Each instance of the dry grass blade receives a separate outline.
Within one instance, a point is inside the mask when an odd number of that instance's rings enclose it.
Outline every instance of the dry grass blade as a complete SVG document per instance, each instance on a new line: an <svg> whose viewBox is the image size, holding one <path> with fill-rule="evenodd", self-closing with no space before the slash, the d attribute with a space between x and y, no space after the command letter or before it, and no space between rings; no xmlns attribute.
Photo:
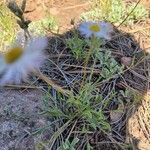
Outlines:
<svg viewBox="0 0 150 150"><path fill-rule="evenodd" d="M76 127L77 121L78 120L76 120L73 125L70 132L69 133L68 137L65 139L68 140L73 132L74 128Z"/></svg>
<svg viewBox="0 0 150 150"><path fill-rule="evenodd" d="M83 70L76 70L74 71L67 71L67 73L74 74L81 74L85 73L86 74L90 74L92 72L89 70L87 70L83 72ZM100 74L100 71L98 70L93 70L93 74Z"/></svg>
<svg viewBox="0 0 150 150"><path fill-rule="evenodd" d="M150 29L150 27L146 27L144 28L134 29L130 31L128 31L128 33L132 33L132 34L137 32L141 32L141 31Z"/></svg>
<svg viewBox="0 0 150 150"><path fill-rule="evenodd" d="M61 93L62 93L67 96L71 94L71 91L63 89L62 87L58 85L53 81L46 76L40 72L37 74L36 74L39 78L46 82L47 84L51 86L56 90Z"/></svg>
<svg viewBox="0 0 150 150"><path fill-rule="evenodd" d="M37 86L25 85L5 85L4 87L8 89L42 89L42 87L38 86L40 87Z"/></svg>
<svg viewBox="0 0 150 150"><path fill-rule="evenodd" d="M148 80L146 77L138 73L131 69L129 69L130 72L139 78L146 81Z"/></svg>
<svg viewBox="0 0 150 150"><path fill-rule="evenodd" d="M61 134L69 125L72 120L70 120L67 122L54 133L51 138L49 142L50 149L49 147L50 150L51 150L56 140Z"/></svg>

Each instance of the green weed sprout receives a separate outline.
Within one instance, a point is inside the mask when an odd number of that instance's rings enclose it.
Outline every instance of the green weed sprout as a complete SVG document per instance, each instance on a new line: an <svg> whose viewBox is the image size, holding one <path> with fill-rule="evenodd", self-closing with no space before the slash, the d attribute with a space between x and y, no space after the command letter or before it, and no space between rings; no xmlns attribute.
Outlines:
<svg viewBox="0 0 150 150"><path fill-rule="evenodd" d="M86 54L85 56L85 51L86 43L84 39L79 38L78 34L76 33L74 33L73 37L69 38L65 40L65 43L68 49L69 48L70 49L73 55L76 59L80 59L85 58Z"/></svg>
<svg viewBox="0 0 150 150"><path fill-rule="evenodd" d="M103 110L101 108L95 107L97 104L101 103L103 99L101 95L98 92L95 85L91 83L86 83L80 90L78 94L76 95L71 95L66 99L60 99L61 102L64 106L64 108L63 108L58 104L54 106L49 106L48 101L49 97L51 97L53 99L49 94L48 97L44 99L45 108L43 113L53 117L59 118L59 117L65 120L72 120L76 118L85 122L86 122L87 128L89 131L89 128L94 129L99 128L100 130L107 131L111 131L110 126L105 117L104 114ZM55 102L56 104L56 99Z"/></svg>

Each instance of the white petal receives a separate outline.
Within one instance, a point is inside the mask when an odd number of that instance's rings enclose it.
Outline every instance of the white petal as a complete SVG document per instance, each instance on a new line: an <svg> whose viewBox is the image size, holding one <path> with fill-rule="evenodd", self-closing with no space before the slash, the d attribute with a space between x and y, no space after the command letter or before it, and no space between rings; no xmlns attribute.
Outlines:
<svg viewBox="0 0 150 150"><path fill-rule="evenodd" d="M18 59L15 63L11 64L8 64L6 67L6 72L2 77L0 80L0 84L3 85L14 83L16 84L20 84L22 80L26 80L28 76L28 74L32 72L34 70L39 69L39 68L42 64L44 61L46 57L43 50L47 46L48 42L47 38L39 38L31 40L25 48L25 50L23 54L20 59Z"/></svg>
<svg viewBox="0 0 150 150"><path fill-rule="evenodd" d="M101 23L100 21L100 25L102 28L106 28L104 29L108 31L108 32L112 32L113 31L113 27L110 23L102 21Z"/></svg>
<svg viewBox="0 0 150 150"><path fill-rule="evenodd" d="M39 51L40 49L40 51L44 49L47 45L48 43L48 39L45 37L39 37L41 38L37 38L33 39L27 43L27 47L25 48L27 52L29 49L30 52L35 51Z"/></svg>
<svg viewBox="0 0 150 150"><path fill-rule="evenodd" d="M3 58L4 57L0 55L0 74L3 73L3 72L6 68L6 64Z"/></svg>
<svg viewBox="0 0 150 150"><path fill-rule="evenodd" d="M111 38L109 34L110 33L108 33L104 30L100 31L102 32L97 32L96 35L96 37L104 38L105 39L110 40Z"/></svg>
<svg viewBox="0 0 150 150"><path fill-rule="evenodd" d="M88 22L84 22L80 24L79 29L80 33L86 37L91 37L92 35L96 35L94 36L110 40L111 38L111 34L109 33L113 32L113 28L111 24L103 21L98 22L90 21ZM93 32L88 28L92 25L95 24L95 23L99 25L101 30L98 32Z"/></svg>
<svg viewBox="0 0 150 150"><path fill-rule="evenodd" d="M14 71L12 69L8 69L4 75L2 77L0 81L0 85L3 86L1 85L12 84L13 83L15 76L14 75Z"/></svg>
<svg viewBox="0 0 150 150"><path fill-rule="evenodd" d="M102 30L101 31L103 35L103 38L110 40L111 38L111 34L113 31L113 27L110 23L102 22L100 23L101 25Z"/></svg>
<svg viewBox="0 0 150 150"><path fill-rule="evenodd" d="M19 61L21 61L20 64L25 64L23 65L31 71L33 69L39 69L40 65L42 64L46 57L43 50L45 50L43 49L47 46L48 42L47 38L38 38L36 39L35 39L28 43L28 45L25 49L25 52L21 60Z"/></svg>
<svg viewBox="0 0 150 150"><path fill-rule="evenodd" d="M81 34L86 36L87 38L91 36L92 36L93 33L90 29L89 31L89 27L93 24L95 23L92 21L88 21L90 22L84 22L80 24L79 29L79 30Z"/></svg>

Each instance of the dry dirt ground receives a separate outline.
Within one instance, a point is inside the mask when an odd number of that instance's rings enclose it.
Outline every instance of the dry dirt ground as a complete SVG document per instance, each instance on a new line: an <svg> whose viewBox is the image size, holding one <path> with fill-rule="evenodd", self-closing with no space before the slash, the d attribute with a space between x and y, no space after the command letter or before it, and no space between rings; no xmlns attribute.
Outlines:
<svg viewBox="0 0 150 150"><path fill-rule="evenodd" d="M42 0L44 1L38 0L28 0L27 7L27 11L31 11L31 12L26 14L26 17L31 20L38 20L44 17L45 15L44 8L49 13L55 17L57 17L56 18L58 22L60 31L66 31L71 27L70 24L70 23L72 19L76 21L78 20L81 13L88 10L89 8L89 4L88 0Z"/></svg>
<svg viewBox="0 0 150 150"><path fill-rule="evenodd" d="M42 98L44 94L43 90L35 89L28 89L24 90L20 89L19 90L5 89L0 88L0 93L0 146L0 150L35 150L34 143L39 139L33 138L30 134L30 132L37 128L42 127L47 123L44 117L39 116L38 113L40 111L41 107ZM89 8L89 4L88 4L87 0L27 0L27 9L30 13L25 14L27 18L33 20L39 20L45 15L43 10L46 6L49 12L53 15L57 17L60 27L63 32L68 30L71 26L70 25L71 18L72 19L78 20L78 16ZM142 138L143 134L142 132L138 134L139 126L138 126L135 132L132 129L131 134L138 138L138 139ZM143 2L146 7L150 7L150 0L144 0ZM135 124L137 118L134 120L130 121L130 124ZM150 146L147 147L140 150L148 150ZM149 44L146 43L147 48ZM133 134L136 132L136 135Z"/></svg>
<svg viewBox="0 0 150 150"><path fill-rule="evenodd" d="M0 111L0 150L6 150L10 149L15 150L15 149L22 150L29 148L33 150L34 142L33 138L30 135L29 137L27 132L33 131L31 130L36 127L37 128L41 127L45 124L40 123L45 121L43 119L39 117L38 113L40 109L41 106L42 92L38 90L27 90L23 92L22 90L8 90L0 89L0 104L1 102Z"/></svg>

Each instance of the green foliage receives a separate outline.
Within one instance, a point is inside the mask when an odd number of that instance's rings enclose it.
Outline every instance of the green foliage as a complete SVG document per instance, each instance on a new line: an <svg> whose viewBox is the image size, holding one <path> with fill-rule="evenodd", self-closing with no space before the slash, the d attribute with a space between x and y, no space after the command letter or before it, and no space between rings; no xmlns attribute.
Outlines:
<svg viewBox="0 0 150 150"><path fill-rule="evenodd" d="M67 140L64 142L62 144L57 150L76 150L75 147L75 146L79 141L79 139L78 138L74 138L72 142L71 142L68 140Z"/></svg>
<svg viewBox="0 0 150 150"><path fill-rule="evenodd" d="M96 88L94 84L88 83L86 83L84 87L80 90L78 95L70 97L69 98L67 101L69 107L70 107L74 106L72 107L76 108L75 113L82 118L84 118L89 124L89 126L95 129L98 128L102 130L110 130L110 127L108 123L107 122L102 110L97 108L94 108L93 105L94 103L98 103L102 101L102 96L96 92Z"/></svg>
<svg viewBox="0 0 150 150"><path fill-rule="evenodd" d="M89 142L87 144L87 150L93 150L93 149Z"/></svg>
<svg viewBox="0 0 150 150"><path fill-rule="evenodd" d="M69 48L76 59L85 59L87 57L89 49L92 49L90 56L92 56L99 51L99 49L103 42L102 39L95 37L94 37L90 39L81 39L78 35L77 33L74 33L73 37L65 40L65 45L66 43L67 48Z"/></svg>
<svg viewBox="0 0 150 150"><path fill-rule="evenodd" d="M29 25L29 31L33 32L33 34L38 35L45 35L50 31L56 31L58 30L58 26L56 21L54 17L50 16L45 17L44 19L37 21L31 22Z"/></svg>
<svg viewBox="0 0 150 150"><path fill-rule="evenodd" d="M71 120L76 117L80 119L85 120L86 124L93 129L99 128L99 129L107 131L110 130L110 126L107 122L102 109L93 106L100 103L103 101L102 95L99 94L94 84L88 83L86 83L79 92L79 94L75 95L70 95L67 99L63 99L60 101L65 102L65 107L63 110L61 107L57 106L58 107L52 105L45 110L44 113L45 113L50 116L55 117L59 117L69 120L67 119ZM46 106L48 106L47 102L46 101ZM71 110L73 111L70 111Z"/></svg>
<svg viewBox="0 0 150 150"><path fill-rule="evenodd" d="M85 48L86 44L85 40L79 38L77 33L74 33L73 37L65 40L65 42L66 46L70 49L76 59L80 59L85 57Z"/></svg>
<svg viewBox="0 0 150 150"><path fill-rule="evenodd" d="M112 4L112 0L92 0L95 5L94 7L97 5L101 10L102 14L105 14L105 17L108 17L110 12L112 11L112 6L111 8Z"/></svg>
<svg viewBox="0 0 150 150"><path fill-rule="evenodd" d="M135 3L131 3L129 6L125 4L126 3L122 1L124 0L105 0L107 1L111 1L111 2L104 4L102 0L95 0L91 1L94 3L94 8L93 8L88 12L82 14L81 17L82 20L106 20L113 23L121 23L132 10L136 4ZM129 17L124 24L127 24L131 23L131 24L136 20L145 19L143 18L148 18L148 11L140 4L138 4L138 5L135 9L130 15Z"/></svg>
<svg viewBox="0 0 150 150"><path fill-rule="evenodd" d="M104 14L103 13L103 18L107 19L109 21L114 23L118 23L122 22L122 21L125 17L127 15L125 11L126 11L125 5L123 1L121 0L112 0L112 8L110 13L109 11L109 14L107 18L106 18Z"/></svg>
<svg viewBox="0 0 150 150"><path fill-rule="evenodd" d="M99 63L97 66L97 67L101 69L101 75L103 79L108 79L112 78L115 74L122 73L124 67L118 64L118 62L111 56L111 52L107 50L103 51L100 51L95 55Z"/></svg>
<svg viewBox="0 0 150 150"><path fill-rule="evenodd" d="M150 17L149 16L149 12L145 10L144 6L142 5L138 5L136 8L128 18L128 22L131 22L131 24L133 20L136 21ZM128 13L132 11L132 10L136 4L137 3L132 3L132 5L129 5L127 11L128 9Z"/></svg>
<svg viewBox="0 0 150 150"><path fill-rule="evenodd" d="M15 19L9 11L9 10L5 5L1 4L0 7L0 33L1 31L0 38L1 39L0 46L1 51L3 48L3 50L5 49L5 45L7 45L14 41L14 40L16 36L16 29L17 31L16 21Z"/></svg>
<svg viewBox="0 0 150 150"><path fill-rule="evenodd" d="M108 96L104 98L102 94L100 93L99 88L96 88L96 84L89 83L85 83L85 85L80 89L78 94L71 94L67 97L62 97L62 95L57 95L57 97L54 96L54 97L49 94L45 95L44 100L44 106L42 114L46 114L45 115L50 118L53 118L54 122L58 122L55 126L58 128L54 134L53 134L52 138L53 142L55 136L55 140L59 138L59 136L63 135L65 128L70 133L74 131L79 133L79 134L69 134L68 138L64 139L60 138L65 142L60 142L60 144L58 150L75 150L80 138L80 133L83 135L86 136L90 131L90 133L97 129L101 131L107 132L111 132L111 127L107 120L105 116L105 111L116 95L115 91L111 91ZM92 150L92 146L90 144L87 139L87 141L86 145L85 145L87 149ZM75 122L77 123L72 123ZM74 124L73 126L71 125Z"/></svg>
<svg viewBox="0 0 150 150"><path fill-rule="evenodd" d="M91 55L94 56L95 59L95 55L98 51L99 53L99 50L101 46L104 42L101 38L93 37L91 39L87 39L85 40L87 44L87 45L91 50L92 48L92 52Z"/></svg>

